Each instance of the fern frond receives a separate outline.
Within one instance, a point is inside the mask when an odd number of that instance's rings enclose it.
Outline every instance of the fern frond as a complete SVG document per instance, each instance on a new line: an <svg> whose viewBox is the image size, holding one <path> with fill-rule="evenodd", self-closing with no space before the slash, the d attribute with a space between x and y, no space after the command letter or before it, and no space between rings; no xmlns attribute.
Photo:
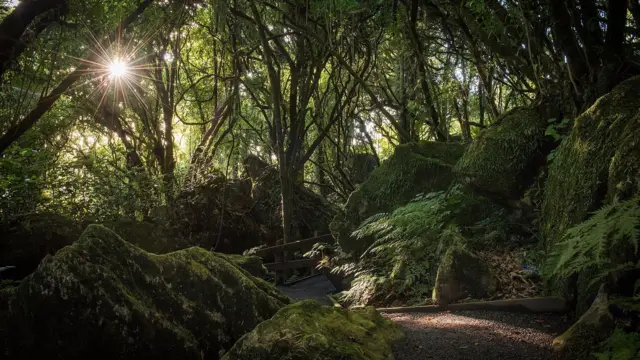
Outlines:
<svg viewBox="0 0 640 360"><path fill-rule="evenodd" d="M637 267L638 244L640 237L640 212L639 199L633 199L621 203L605 206L593 214L591 218L577 225L566 232L561 242L556 245L548 259L546 272L549 277L564 278L593 268L599 272L593 281L600 281L608 275L618 272L626 271Z"/></svg>

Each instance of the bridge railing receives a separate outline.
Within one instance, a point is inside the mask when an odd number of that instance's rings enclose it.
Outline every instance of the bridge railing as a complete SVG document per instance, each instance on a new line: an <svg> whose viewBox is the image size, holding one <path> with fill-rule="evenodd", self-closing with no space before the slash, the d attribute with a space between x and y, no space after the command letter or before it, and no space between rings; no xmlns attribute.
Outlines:
<svg viewBox="0 0 640 360"><path fill-rule="evenodd" d="M265 258L272 254L275 260L273 263L265 263L264 265L268 270L276 272L276 282L280 282L279 279L281 279L284 274L294 269L308 268L313 272L319 260L315 258L292 260L289 258L288 254L294 251L308 251L319 241L332 239L332 234L324 234L326 235L317 236L283 244L257 250L252 254Z"/></svg>

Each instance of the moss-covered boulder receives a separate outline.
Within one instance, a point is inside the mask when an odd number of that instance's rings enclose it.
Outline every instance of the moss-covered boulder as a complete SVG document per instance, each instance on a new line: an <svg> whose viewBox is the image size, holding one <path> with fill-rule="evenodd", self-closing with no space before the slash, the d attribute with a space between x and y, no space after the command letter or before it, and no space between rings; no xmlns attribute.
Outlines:
<svg viewBox="0 0 640 360"><path fill-rule="evenodd" d="M261 257L252 255L244 256L243 255L231 254L217 253L217 257L222 257L235 264L246 271L253 276L263 278L267 276L268 271L264 265Z"/></svg>
<svg viewBox="0 0 640 360"><path fill-rule="evenodd" d="M260 226L263 234L263 240L270 246L275 245L276 241L282 238L281 197L279 172L277 168L268 164L255 156L248 156L243 163L246 173L252 182L251 197L253 203L251 215ZM293 223L299 239L308 238L329 233L329 224L336 213L337 209L325 199L299 183L293 186Z"/></svg>
<svg viewBox="0 0 640 360"><path fill-rule="evenodd" d="M581 222L592 212L616 199L625 200L640 192L640 115L638 101L640 97L640 77L634 77L622 83L600 99L589 109L576 119L571 133L554 153L554 159L551 163L545 189L541 216L542 236L546 247L550 248L558 242L567 229Z"/></svg>
<svg viewBox="0 0 640 360"><path fill-rule="evenodd" d="M433 301L439 305L447 305L456 301L470 297L476 299L481 299L489 296L497 290L497 280L492 274L487 264L478 257L460 245L453 245L445 254L441 261L439 266L433 291Z"/></svg>
<svg viewBox="0 0 640 360"><path fill-rule="evenodd" d="M33 272L44 257L49 254L53 254L58 250L70 244L76 240L82 231L81 225L77 221L52 213L36 213L22 216L0 227L0 267L14 267L0 273L0 279L21 279Z"/></svg>
<svg viewBox="0 0 640 360"><path fill-rule="evenodd" d="M460 181L480 191L499 195L505 198L518 199L527 187L533 183L539 166L546 160L542 150L547 142L545 134L548 125L547 120L536 108L517 108L505 114L494 124L480 133L473 141L455 167L455 171Z"/></svg>
<svg viewBox="0 0 640 360"><path fill-rule="evenodd" d="M635 77L625 81L601 98L575 120L571 133L554 152L545 187L541 213L541 235L544 247L548 250L552 250L561 242L568 229L582 222L599 208L629 199L640 193L640 125L640 114L638 110L638 100L640 96L640 77ZM573 277L563 284L555 284L550 291L569 297L574 300L578 314L584 313L589 306L597 289L584 285L591 283L597 272L584 272Z"/></svg>
<svg viewBox="0 0 640 360"><path fill-rule="evenodd" d="M277 313L273 318L262 323L238 341L228 353L223 356L222 360L386 360L393 359L391 345L402 340L404 335L397 325L381 316L373 307L352 311L322 305L310 300L287 306Z"/></svg>
<svg viewBox="0 0 640 360"><path fill-rule="evenodd" d="M350 234L366 219L376 214L390 212L412 200L417 194L443 190L449 187L453 179L453 166L458 160L464 151L464 145L451 143L427 142L423 141L415 144L407 144L396 147L394 154L379 167L374 170L366 181L360 185L350 196L342 212L337 215L331 224L331 231L338 241L343 251L354 254L359 254L370 245L372 241L356 241Z"/></svg>
<svg viewBox="0 0 640 360"><path fill-rule="evenodd" d="M162 255L148 253L128 243L103 226L90 225L75 243L46 258L34 273L24 279L18 287L0 291L2 328L9 329L0 340L0 353L10 359L35 359L53 356L66 359L218 359L220 353L226 351L242 336L263 321L269 319L288 302L287 298L262 280L253 277L226 258L196 247Z"/></svg>
<svg viewBox="0 0 640 360"><path fill-rule="evenodd" d="M252 215L251 183L249 179L230 180L222 175L213 175L205 182L187 187L177 198L169 210L172 226L189 244L225 253L241 253L245 250L262 244L262 238L261 227Z"/></svg>
<svg viewBox="0 0 640 360"><path fill-rule="evenodd" d="M614 317L609 310L610 303L608 294L604 290L602 286L597 297L587 312L583 314L575 324L563 334L554 339L552 346L554 350L562 354L564 358L581 359L586 359L591 350L610 335L614 329L615 325Z"/></svg>

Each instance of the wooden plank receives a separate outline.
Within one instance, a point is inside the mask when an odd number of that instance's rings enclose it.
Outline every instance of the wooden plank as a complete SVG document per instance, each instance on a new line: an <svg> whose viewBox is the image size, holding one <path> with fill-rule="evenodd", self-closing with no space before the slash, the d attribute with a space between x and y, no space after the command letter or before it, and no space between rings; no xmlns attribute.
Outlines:
<svg viewBox="0 0 640 360"><path fill-rule="evenodd" d="M304 239L293 242L257 250L252 254L257 256L264 257L272 253L290 250L295 250L302 249L306 247L311 248L314 244L320 240L327 238L331 238L333 236L330 234L320 236L306 239Z"/></svg>
<svg viewBox="0 0 640 360"><path fill-rule="evenodd" d="M301 260L296 260L287 262L273 263L263 264L267 269L271 271L276 271L289 269L293 269L309 267L314 267L318 263L318 259L305 259Z"/></svg>
<svg viewBox="0 0 640 360"><path fill-rule="evenodd" d="M288 286L290 286L301 282L307 280L323 275L321 273L317 273L312 275L296 279L296 280L286 282L285 281L283 285Z"/></svg>
<svg viewBox="0 0 640 360"><path fill-rule="evenodd" d="M401 307L389 308L378 308L378 311L386 313L432 313L444 311L481 310L520 312L543 313L547 312L560 313L565 313L567 309L566 301L562 298L550 297L539 297L535 298L509 299L489 301L483 301L467 303L458 303L445 306L430 305L426 306Z"/></svg>

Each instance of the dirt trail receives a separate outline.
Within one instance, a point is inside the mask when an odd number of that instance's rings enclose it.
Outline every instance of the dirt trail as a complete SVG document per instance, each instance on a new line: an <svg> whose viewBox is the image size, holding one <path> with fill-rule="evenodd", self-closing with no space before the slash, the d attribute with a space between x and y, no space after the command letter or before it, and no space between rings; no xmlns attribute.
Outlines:
<svg viewBox="0 0 640 360"><path fill-rule="evenodd" d="M445 360L545 360L554 359L551 343L553 339L567 329L571 324L565 316L556 314L510 312L479 310L465 310L452 312L445 311L434 313L382 313L404 328L407 338L406 342L394 347L395 360L420 360L424 359ZM312 299L328 305L332 304L325 295L335 289L324 276L318 276L300 282L292 286L280 286L280 290L297 301L308 299Z"/></svg>
<svg viewBox="0 0 640 360"><path fill-rule="evenodd" d="M554 359L551 343L554 338L568 328L570 324L565 317L555 314L532 314L490 311L461 311L428 314L420 313L397 313L384 315L403 327L408 340L394 348L395 360L413 360L426 359L449 360L541 360Z"/></svg>

